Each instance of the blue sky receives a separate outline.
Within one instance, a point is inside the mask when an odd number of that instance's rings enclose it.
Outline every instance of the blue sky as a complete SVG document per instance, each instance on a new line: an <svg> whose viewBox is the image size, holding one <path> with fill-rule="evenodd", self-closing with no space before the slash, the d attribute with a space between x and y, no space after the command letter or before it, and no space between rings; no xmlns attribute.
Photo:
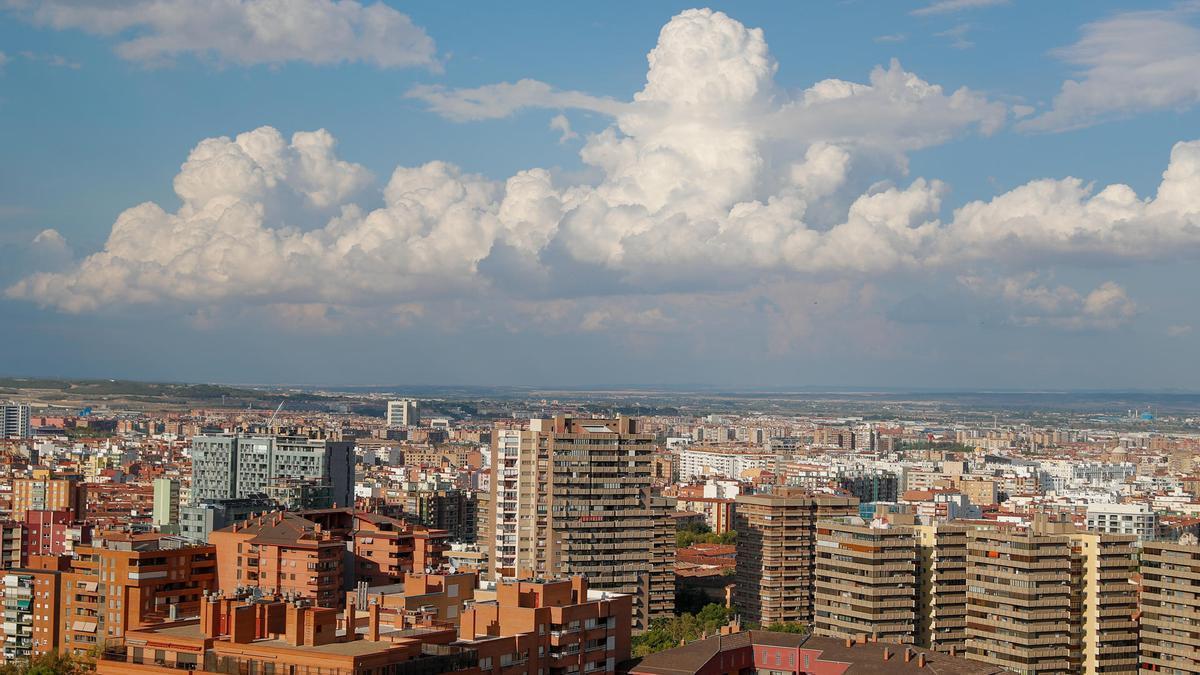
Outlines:
<svg viewBox="0 0 1200 675"><path fill-rule="evenodd" d="M358 383L836 385L1068 388L1192 388L1199 371L1194 296L1200 220L1200 132L1200 12L1188 3L942 1L712 4L649 3L387 4L300 0L275 7L259 0L83 2L0 0L0 287L15 354L7 373L238 382Z"/></svg>

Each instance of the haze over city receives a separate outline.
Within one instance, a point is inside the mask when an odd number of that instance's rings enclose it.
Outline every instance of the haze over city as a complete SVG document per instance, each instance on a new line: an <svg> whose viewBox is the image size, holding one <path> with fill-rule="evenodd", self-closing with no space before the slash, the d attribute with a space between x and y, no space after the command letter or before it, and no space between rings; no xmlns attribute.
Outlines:
<svg viewBox="0 0 1200 675"><path fill-rule="evenodd" d="M471 5L331 2L76 2L7 0L0 8L0 306L7 320L5 374L238 383L373 384L806 386L1192 390L1200 373L1194 315L1200 233L1199 16L1193 3L941 1L688 6L677 3Z"/></svg>

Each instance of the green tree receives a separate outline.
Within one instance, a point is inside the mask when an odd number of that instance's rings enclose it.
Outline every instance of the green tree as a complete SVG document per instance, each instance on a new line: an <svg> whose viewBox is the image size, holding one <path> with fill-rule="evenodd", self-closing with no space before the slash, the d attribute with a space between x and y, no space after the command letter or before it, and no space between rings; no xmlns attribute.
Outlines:
<svg viewBox="0 0 1200 675"><path fill-rule="evenodd" d="M662 618L652 621L648 630L633 638L633 656L641 657L678 646L681 642L690 642L701 638L704 634L713 635L729 622L733 615L733 610L720 604L710 603L695 614L685 613L676 617Z"/></svg>
<svg viewBox="0 0 1200 675"><path fill-rule="evenodd" d="M57 652L52 652L36 656L25 662L11 663L0 666L0 675L79 675L86 672L90 669L84 659Z"/></svg>
<svg viewBox="0 0 1200 675"><path fill-rule="evenodd" d="M800 634L804 634L808 632L808 627L804 624L797 622L773 622L765 626L762 630L773 632Z"/></svg>
<svg viewBox="0 0 1200 675"><path fill-rule="evenodd" d="M728 545L736 542L736 532L731 530L720 534L714 534L706 524L691 524L677 530L676 539L677 548L685 548L697 543L720 544Z"/></svg>

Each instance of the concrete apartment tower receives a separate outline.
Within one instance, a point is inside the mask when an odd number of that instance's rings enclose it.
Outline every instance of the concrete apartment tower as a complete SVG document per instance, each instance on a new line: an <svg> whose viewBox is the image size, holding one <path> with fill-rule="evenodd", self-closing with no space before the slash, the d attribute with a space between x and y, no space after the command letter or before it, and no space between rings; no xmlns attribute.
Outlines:
<svg viewBox="0 0 1200 675"><path fill-rule="evenodd" d="M969 526L952 522L933 525L920 525L913 528L917 538L919 560L918 564L919 590L918 595L916 644L943 653L963 654L966 640L967 576L967 546Z"/></svg>
<svg viewBox="0 0 1200 675"><path fill-rule="evenodd" d="M1142 581L1140 641L1140 659L1142 672L1152 672L1194 675L1200 674L1200 592L1196 589L1200 580L1200 546L1193 536L1178 543L1145 542L1140 554Z"/></svg>
<svg viewBox="0 0 1200 675"><path fill-rule="evenodd" d="M403 399L399 400L388 401L386 414L387 418L387 425L390 427L399 427L418 426L420 422L419 409L419 404L417 400L413 399Z"/></svg>
<svg viewBox="0 0 1200 675"><path fill-rule="evenodd" d="M27 438L31 437L30 416L31 409L29 405L11 402L0 404L0 439L8 439Z"/></svg>
<svg viewBox="0 0 1200 675"><path fill-rule="evenodd" d="M302 479L317 485L329 485L330 504L321 506L353 506L354 455L352 442L310 438L303 436L225 435L198 435L192 438L192 472L191 497L193 505L205 500L233 500L265 495L269 486L283 479Z"/></svg>
<svg viewBox="0 0 1200 675"><path fill-rule="evenodd" d="M1138 593L1130 580L1136 569L1132 535L1118 535L1076 530L1072 524L1049 523L1041 516L1030 527L970 531L968 539L967 658L1026 673L1070 674L1133 673L1138 671L1136 610Z"/></svg>
<svg viewBox="0 0 1200 675"><path fill-rule="evenodd" d="M817 522L814 592L814 633L821 636L856 639L863 635L884 643L910 644L916 640L917 548L912 515L877 513L873 520L868 521L856 516Z"/></svg>
<svg viewBox="0 0 1200 675"><path fill-rule="evenodd" d="M640 432L636 418L586 419L559 416L549 420L531 420L529 430L497 429L493 436L489 524L492 529L489 571L493 578L537 579L584 575L593 590L632 594L635 630L642 630L654 617L672 615L674 606L672 501L652 494L652 463L655 435Z"/></svg>
<svg viewBox="0 0 1200 675"><path fill-rule="evenodd" d="M858 500L853 497L813 494L798 488L778 487L773 494L739 495L736 500L734 527L737 537L735 605L744 620L767 624L774 622L811 622L813 618L813 588L817 521L858 514Z"/></svg>

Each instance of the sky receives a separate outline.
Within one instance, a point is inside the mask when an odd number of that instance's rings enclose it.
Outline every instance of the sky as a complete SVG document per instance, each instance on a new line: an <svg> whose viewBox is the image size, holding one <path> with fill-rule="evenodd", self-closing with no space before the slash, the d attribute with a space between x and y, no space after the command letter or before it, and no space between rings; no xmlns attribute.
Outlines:
<svg viewBox="0 0 1200 675"><path fill-rule="evenodd" d="M990 389L1198 389L1200 308L1200 4L1193 2L942 0L775 3L416 3L322 0L0 0L0 316L5 316L2 374L211 382L335 385L701 385L736 388L851 387Z"/></svg>

